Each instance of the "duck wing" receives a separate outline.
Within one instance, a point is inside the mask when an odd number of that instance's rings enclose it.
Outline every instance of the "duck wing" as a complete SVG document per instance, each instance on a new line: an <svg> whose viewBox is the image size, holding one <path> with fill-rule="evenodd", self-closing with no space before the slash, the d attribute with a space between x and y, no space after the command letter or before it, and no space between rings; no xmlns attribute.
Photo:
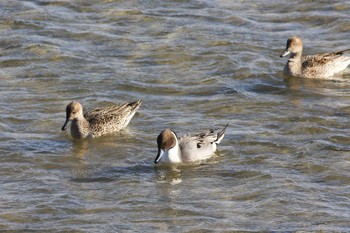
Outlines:
<svg viewBox="0 0 350 233"><path fill-rule="evenodd" d="M130 115L133 116L140 106L142 102L141 100L133 102L115 105L108 107L94 109L94 110L87 112L84 116L89 123L91 128L94 128L109 125L108 127L114 130L117 130L117 128L124 128L124 122L130 120Z"/></svg>
<svg viewBox="0 0 350 233"><path fill-rule="evenodd" d="M302 64L303 68L321 66L323 66L331 63L339 58L341 58L346 52L350 51L350 49L346 49L341 51L328 53L312 55L303 56L302 59Z"/></svg>
<svg viewBox="0 0 350 233"><path fill-rule="evenodd" d="M208 130L200 133L189 135L185 135L179 139L179 145L181 150L182 156L183 161L192 161L196 160L203 159L210 157L216 149L216 144L220 143L224 136L225 131L228 125L228 123L222 130L217 133L213 130Z"/></svg>

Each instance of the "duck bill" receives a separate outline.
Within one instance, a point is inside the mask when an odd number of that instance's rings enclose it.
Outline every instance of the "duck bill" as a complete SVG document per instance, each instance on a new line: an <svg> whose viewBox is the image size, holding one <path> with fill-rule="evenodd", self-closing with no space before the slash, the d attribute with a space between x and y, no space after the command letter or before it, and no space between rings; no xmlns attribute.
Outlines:
<svg viewBox="0 0 350 233"><path fill-rule="evenodd" d="M289 50L285 50L280 56L280 57L284 57L290 54L291 52Z"/></svg>
<svg viewBox="0 0 350 233"><path fill-rule="evenodd" d="M164 151L163 150L159 148L158 151L157 156L154 162L156 164L160 161L164 153Z"/></svg>
<svg viewBox="0 0 350 233"><path fill-rule="evenodd" d="M70 120L71 119L67 118L64 124L61 129L62 131L66 130L70 121Z"/></svg>

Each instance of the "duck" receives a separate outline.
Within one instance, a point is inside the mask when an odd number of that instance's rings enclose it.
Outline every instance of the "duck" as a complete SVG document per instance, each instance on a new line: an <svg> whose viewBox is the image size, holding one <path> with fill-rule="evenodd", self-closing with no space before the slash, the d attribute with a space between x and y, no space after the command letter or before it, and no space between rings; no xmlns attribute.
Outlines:
<svg viewBox="0 0 350 233"><path fill-rule="evenodd" d="M203 160L207 159L213 156L214 153L217 149L217 144L219 144L224 137L225 131L229 124L227 124L223 129L216 133L214 130L208 130L200 133L194 134L187 134L179 138L175 132L169 128L165 129L161 132L157 138L158 152L154 161L155 165L161 161L165 163L172 164L178 164Z"/></svg>
<svg viewBox="0 0 350 233"><path fill-rule="evenodd" d="M340 51L321 54L302 56L303 46L302 39L298 36L293 36L287 40L286 49L279 57L284 57L290 55L288 60L284 68L284 74L300 78L310 78L327 79L345 70L350 63L350 56L346 54L350 49Z"/></svg>
<svg viewBox="0 0 350 233"><path fill-rule="evenodd" d="M138 101L127 103L119 104L107 107L99 108L92 110L83 115L83 108L81 104L77 101L73 101L67 105L66 110L66 120L64 124L61 129L63 131L67 129L69 123L71 122L70 130L72 138L77 140L81 139L98 137L99 136L110 133L119 131L127 126L141 105L143 100L136 100Z"/></svg>

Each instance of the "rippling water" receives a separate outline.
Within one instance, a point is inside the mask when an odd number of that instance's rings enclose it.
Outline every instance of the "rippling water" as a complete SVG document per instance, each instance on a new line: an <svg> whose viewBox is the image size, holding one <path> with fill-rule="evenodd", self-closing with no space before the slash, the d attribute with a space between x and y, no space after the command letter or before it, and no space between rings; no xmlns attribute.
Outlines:
<svg viewBox="0 0 350 233"><path fill-rule="evenodd" d="M292 35L302 35L306 54L350 48L350 4L345 1L168 1L81 0L63 1L15 1L0 1L0 112L0 230L78 231L97 232L188 232L196 230L205 232L242 230L255 231L350 231L350 81L349 67L342 81L303 80L286 78L281 73L286 60L278 57L285 48L286 39ZM87 109L110 104L140 99L145 100L138 113L125 131L82 142L75 142L59 130L65 121L65 106L72 100L79 100ZM157 151L155 139L164 127L171 127L179 134L210 128L222 128L226 123L230 125L215 157L198 165L174 167L154 166L153 161Z"/></svg>

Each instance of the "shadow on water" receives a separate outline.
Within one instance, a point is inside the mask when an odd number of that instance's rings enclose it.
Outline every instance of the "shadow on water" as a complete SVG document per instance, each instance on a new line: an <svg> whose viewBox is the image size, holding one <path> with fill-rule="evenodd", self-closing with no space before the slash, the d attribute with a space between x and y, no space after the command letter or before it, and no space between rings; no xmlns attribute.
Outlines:
<svg viewBox="0 0 350 233"><path fill-rule="evenodd" d="M350 76L348 77L344 77L342 76L337 78L331 79L326 79L322 80L318 79L305 79L287 76L284 75L283 77L286 85L289 89L294 90L311 90L321 91L322 94L322 89L337 89L340 91L338 88L344 87L348 87L350 84ZM313 94L317 94L317 92L313 92ZM337 93L341 94L338 92L334 92Z"/></svg>
<svg viewBox="0 0 350 233"><path fill-rule="evenodd" d="M112 166L108 166L88 165L82 161L77 164L71 169L71 174L72 178L70 180L73 182L83 183L102 182L112 182L122 177L123 179L130 177L145 176L146 174L150 174L154 172L154 170L152 166L144 164L140 164L132 166L124 167Z"/></svg>
<svg viewBox="0 0 350 233"><path fill-rule="evenodd" d="M150 181L155 180L160 184L176 185L181 183L184 178L192 179L190 177L204 176L202 177L211 176L233 177L250 176L262 175L250 172L246 173L241 171L216 171L209 168L212 166L217 166L224 157L230 155L220 155L223 153L216 152L214 156L208 160L190 163L176 165L172 164L159 164L155 165L152 160L139 162L135 165L117 166L102 165L96 164L91 164L83 158L78 158L71 166L71 176L70 180L74 182L84 183L95 182L112 182L120 178L127 178L134 179L138 177L149 177ZM86 149L88 148L87 143L78 143L77 147Z"/></svg>

